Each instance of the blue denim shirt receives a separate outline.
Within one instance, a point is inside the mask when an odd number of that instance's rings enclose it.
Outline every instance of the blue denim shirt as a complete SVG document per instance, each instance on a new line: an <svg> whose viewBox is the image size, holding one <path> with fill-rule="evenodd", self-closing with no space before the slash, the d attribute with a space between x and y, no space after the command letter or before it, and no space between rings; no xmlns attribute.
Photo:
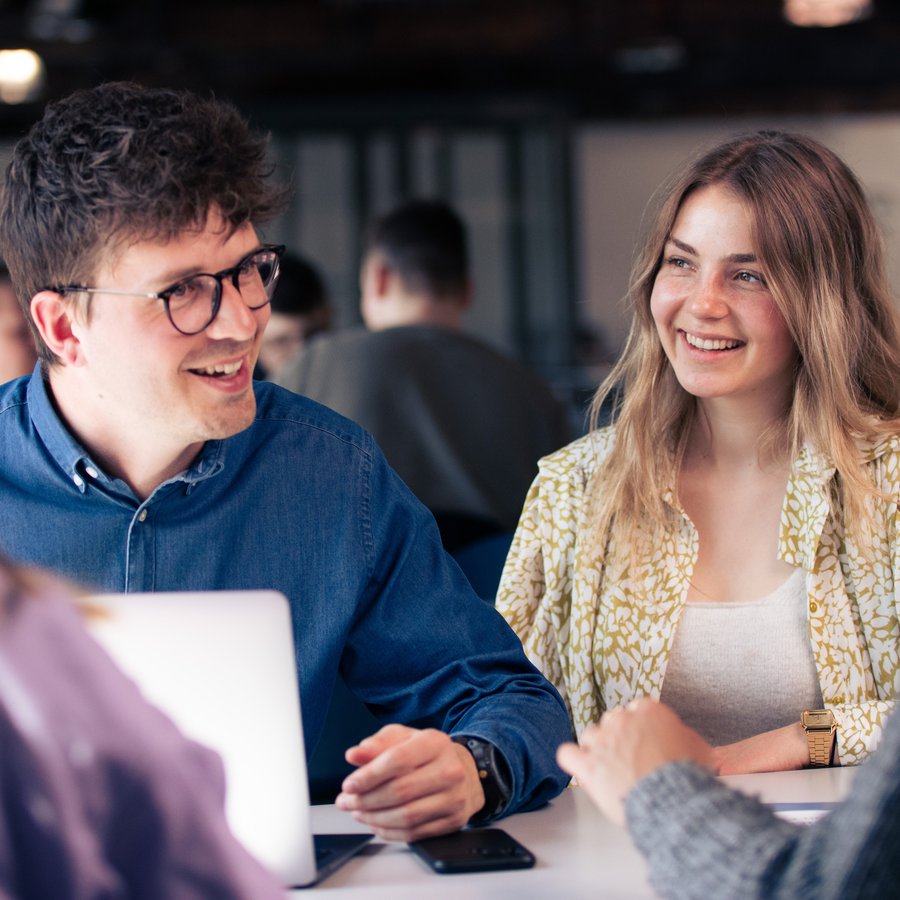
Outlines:
<svg viewBox="0 0 900 900"><path fill-rule="evenodd" d="M555 796L568 780L555 763L556 746L572 734L561 697L527 660L517 638L497 612L473 593L461 571L443 550L433 518L392 471L369 434L325 407L268 383L256 383L257 415L252 425L234 437L207 442L192 467L162 484L142 503L122 480L109 478L61 422L38 363L35 374L0 387L0 545L13 560L50 568L101 592L272 588L283 592L291 602L307 747L316 745L337 671L378 716L416 726L479 737L494 743L508 762L513 784L508 812L535 807Z"/></svg>

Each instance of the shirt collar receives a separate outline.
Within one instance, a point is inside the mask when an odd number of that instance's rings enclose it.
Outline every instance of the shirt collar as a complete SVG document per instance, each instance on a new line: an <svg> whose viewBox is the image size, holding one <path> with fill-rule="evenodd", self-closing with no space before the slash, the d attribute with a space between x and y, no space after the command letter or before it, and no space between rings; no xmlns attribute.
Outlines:
<svg viewBox="0 0 900 900"><path fill-rule="evenodd" d="M93 482L118 493L133 494L122 480L109 476L70 432L58 414L43 364L38 361L26 390L30 416L37 432L55 462L81 493L85 493L88 483ZM219 473L224 467L225 442L221 440L207 441L191 467L168 480L166 484L180 481L186 483L189 492L200 482Z"/></svg>

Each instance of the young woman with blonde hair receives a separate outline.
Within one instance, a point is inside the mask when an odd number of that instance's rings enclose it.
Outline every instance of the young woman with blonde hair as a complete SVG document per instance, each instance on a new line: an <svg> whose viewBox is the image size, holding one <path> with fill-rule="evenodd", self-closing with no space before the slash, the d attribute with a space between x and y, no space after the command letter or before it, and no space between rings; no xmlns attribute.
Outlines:
<svg viewBox="0 0 900 900"><path fill-rule="evenodd" d="M764 131L732 138L692 162L671 182L634 267L629 296L635 316L623 356L594 399L594 420L604 400L614 400L614 422L543 460L524 509L498 594L498 606L522 639L530 656L565 696L578 735L606 710L643 695L664 700L714 745L721 773L787 769L811 764L859 762L873 747L900 684L900 636L895 579L900 577L898 501L900 479L900 330L886 278L880 234L857 179L844 163L824 146L803 135Z"/></svg>

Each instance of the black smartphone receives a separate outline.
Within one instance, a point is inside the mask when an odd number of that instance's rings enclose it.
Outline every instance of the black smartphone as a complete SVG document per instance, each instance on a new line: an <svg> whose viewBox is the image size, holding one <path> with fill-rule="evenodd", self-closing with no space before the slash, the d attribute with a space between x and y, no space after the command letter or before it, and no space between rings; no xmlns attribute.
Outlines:
<svg viewBox="0 0 900 900"><path fill-rule="evenodd" d="M445 835L410 842L409 847L436 873L444 874L530 868L535 865L535 857L530 851L504 831L497 828L469 829Z"/></svg>

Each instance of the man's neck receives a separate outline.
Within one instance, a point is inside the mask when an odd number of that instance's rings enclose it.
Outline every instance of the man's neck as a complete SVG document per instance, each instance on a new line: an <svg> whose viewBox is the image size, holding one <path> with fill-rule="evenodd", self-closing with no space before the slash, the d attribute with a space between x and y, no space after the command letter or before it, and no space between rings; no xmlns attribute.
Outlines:
<svg viewBox="0 0 900 900"><path fill-rule="evenodd" d="M117 422L112 428L95 416L79 396L77 388L56 369L50 369L47 388L58 414L74 437L90 452L92 458L108 476L123 480L141 501L149 497L159 485L188 468L203 448L203 441L184 446L163 447L158 444L152 447L142 440L139 428L132 428L128 422Z"/></svg>
<svg viewBox="0 0 900 900"><path fill-rule="evenodd" d="M377 318L367 319L366 324L369 330L377 331L398 327L414 325L430 325L456 331L462 330L464 306L451 299L437 300L425 297L405 296L406 297L393 299L379 308Z"/></svg>

